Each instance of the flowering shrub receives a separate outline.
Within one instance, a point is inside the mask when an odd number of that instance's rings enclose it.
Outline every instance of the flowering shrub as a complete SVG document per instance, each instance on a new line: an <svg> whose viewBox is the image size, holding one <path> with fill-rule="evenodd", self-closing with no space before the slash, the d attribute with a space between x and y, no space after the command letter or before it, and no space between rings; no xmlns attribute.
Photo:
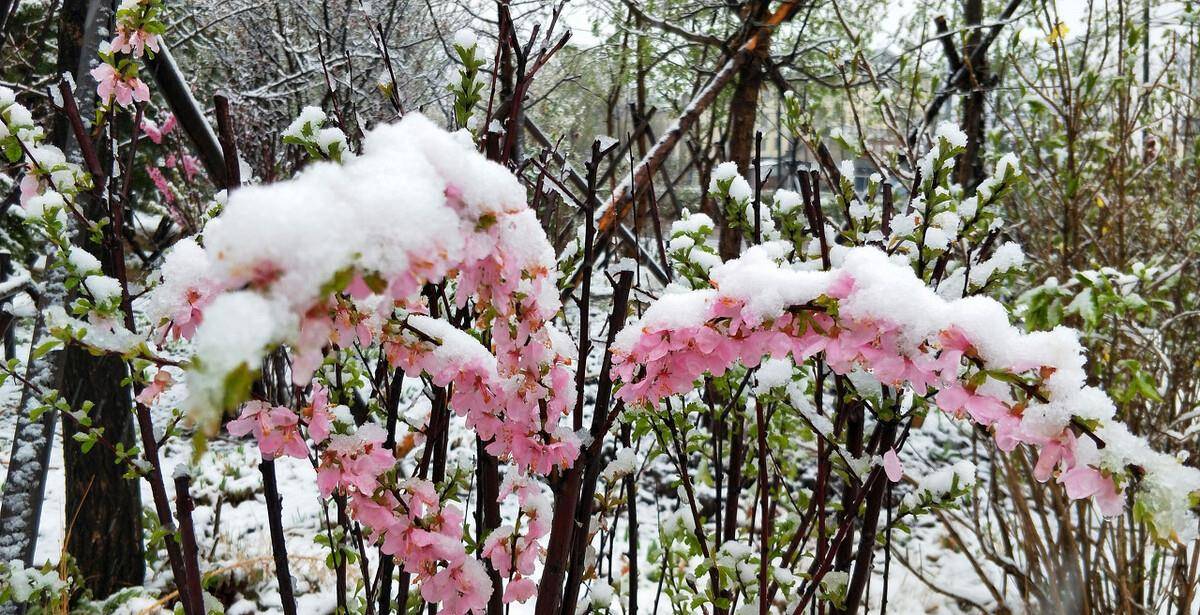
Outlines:
<svg viewBox="0 0 1200 615"><path fill-rule="evenodd" d="M118 6L115 18L117 35L100 49L101 63L91 70L91 75L97 82L97 92L102 103L107 106L115 102L122 107L128 107L137 102L148 103L150 95L149 87L139 76L137 59L159 51L159 37L165 30L165 26L159 19L162 9L162 0L125 0Z"/></svg>
<svg viewBox="0 0 1200 615"><path fill-rule="evenodd" d="M968 419L990 429L999 447L1008 452L1021 443L1038 448L1037 478L1043 482L1055 475L1072 499L1091 497L1107 517L1122 512L1126 489L1136 485L1145 498L1143 511L1161 536L1188 541L1196 538L1196 523L1189 510L1194 492L1200 491L1200 471L1180 465L1176 457L1155 452L1114 419L1114 405L1101 391L1086 385L1081 348L1073 331L1064 328L1026 334L1011 326L1003 306L985 298L942 299L915 277L905 261L897 264L875 247L850 248L838 255L838 266L828 271L801 271L788 266L785 245L770 243L754 247L738 259L713 268L710 275L715 288L665 296L619 336L614 350L616 374L627 383L617 394L628 402L658 404L664 397L688 392L703 373L721 375L736 361L755 368L764 357L801 363L820 352L834 373L845 374L862 367L883 385L909 388L952 416Z"/></svg>
<svg viewBox="0 0 1200 615"><path fill-rule="evenodd" d="M305 107L280 138L308 154L308 164L291 179L233 187L196 221L171 209L179 194L169 175L191 182L200 162L179 149L145 171L177 223L196 234L175 242L143 294L112 266L125 261L119 248L100 259L78 246L77 230L106 247L123 246L117 227L128 203L115 203L111 219L89 220L79 207L85 192L104 184L51 145L10 90L0 88L0 149L22 166L20 213L55 248L53 258L78 298L45 310L54 345L73 343L129 362L143 437L142 449L112 448L118 461L162 491L156 448L156 439L148 408L184 384L183 408L200 445L223 429L257 443L273 537L282 521L272 464L283 457L311 462L326 519L322 537L344 586L346 560L363 554L363 584L371 583L364 550L370 544L414 579L422 599L456 615L538 597L539 611L572 608L585 579L592 608L609 608L624 581L601 581L592 544L597 532L614 532L603 515L629 509L630 567L637 566L637 476L643 464L665 457L674 464L681 505L658 525L651 558L677 609L767 609L782 588L789 610L802 611L816 595L840 609L857 610L874 557L880 509L887 508L885 535L903 518L952 507L976 487L976 467L962 458L917 478L904 448L910 428L933 409L972 425L1006 453L1023 445L1036 452L1035 480L1060 484L1071 499L1090 499L1106 518L1131 510L1162 542L1195 540L1200 473L1131 434L1102 390L1088 385L1083 350L1071 329L1025 332L1013 326L1006 306L988 297L1025 259L1016 243L996 243L1002 223L994 206L1022 175L1015 156L1005 155L970 195L948 177L967 137L949 124L937 128L932 149L917 161L906 204L892 198L901 182L877 175L857 191L851 162L823 169L842 223L824 219L819 175L805 176L804 195L777 189L766 204L733 162L716 166L708 189L723 225L751 247L724 262L710 237L718 226L709 215L685 212L659 250L678 276L626 327L631 265L614 266L613 309L595 397L577 395L592 384L574 343L555 323L578 319L580 348L589 348L588 307L564 318L560 297L594 267L595 231L590 221L558 261L517 177L475 147L509 129L476 115L485 92L477 39L465 31L454 36L453 122L466 129L450 134L416 112L363 133L335 125L319 107ZM394 386L371 371L421 383L442 410L454 410L478 441L477 464L504 462L506 474L484 498L508 504L504 521L488 521L478 500L473 537L462 475L430 476L433 438L446 438L448 416L416 416L408 443L395 442L396 409L360 400L360 391ZM161 1L128 0L116 11L116 31L96 67L99 130L112 130L111 118L130 114L139 133L160 146L177 125L173 115L146 118L149 88L139 77L140 61L161 51ZM150 534L166 545L182 600L202 599L196 555L172 553L192 529L170 527L170 509L155 492L159 524ZM68 587L52 575L13 563L4 568L0 594L22 600ZM1115 303L1137 311L1137 300L1108 293L1105 275L1084 275L1094 306L1074 306L1090 325ZM701 400L709 406L716 472L687 424ZM1045 288L1026 296L1026 323L1063 300L1062 289ZM769 437L816 440L819 461L771 443ZM751 465L760 473L748 523L740 473ZM720 489L724 438L740 448L730 454L728 497ZM48 392L46 401L86 428L88 407L69 409ZM181 526L187 518L188 476L176 475ZM810 465L817 465L815 486L786 499L775 494L805 483ZM389 598L392 577L380 575L364 596ZM840 508L826 506L833 473L845 492ZM786 543L770 533L778 511L782 528L796 531ZM619 420L623 446L606 448L608 431ZM105 438L95 429L75 437L88 449ZM638 439L652 431L657 439L643 461ZM598 138L588 170L593 185L602 148ZM894 499L891 489L908 475L913 486ZM275 550L276 565L286 579L286 553ZM416 444L423 444L420 463L407 467ZM591 431L581 430L586 407L593 414ZM1154 391L1143 374L1137 390Z"/></svg>
<svg viewBox="0 0 1200 615"><path fill-rule="evenodd" d="M316 163L288 182L237 190L203 232L203 244L182 241L166 258L163 282L150 299L149 312L169 334L192 338L197 352L188 375L189 405L195 422L214 430L222 411L244 400L257 365L274 346L286 343L292 354L291 373L294 384L307 389L328 353L340 347L375 345L387 363L453 391L449 403L487 443L488 452L535 476L569 466L579 450L575 435L557 421L574 403L571 345L549 320L559 311L553 255L514 178L417 114L377 129L367 136L362 154L343 163ZM349 495L352 512L382 546L419 577L425 598L457 613L477 607L491 589L477 560L466 555L461 540L461 512L442 504L430 481L396 476L394 452L381 446L385 432L374 423L356 424L328 408L327 396L317 383L303 415L259 401L248 401L228 430L235 435L254 433L265 457L310 455L305 435L314 442L321 492ZM507 552L520 564L501 568L504 574L530 575L538 537L546 533L545 518L532 486L511 489L531 519L522 536L507 528L490 539L483 555L499 560ZM459 307L472 303L493 345L490 349L468 333L429 315L421 287L452 279ZM530 581L509 584L509 599L528 598ZM397 207L396 194L405 194L403 207ZM272 224L287 217L296 224Z"/></svg>
<svg viewBox="0 0 1200 615"><path fill-rule="evenodd" d="M816 536L816 552L797 557L795 546L766 541L758 561L778 555L759 575L753 560L723 565L721 552L748 547L729 542L738 532L719 532L712 546L690 490L677 515L686 528L660 527L657 548L669 552L668 562L690 557L714 566L708 589L679 585L679 572L666 562L660 572L678 585L667 592L678 604L707 604L730 592L748 605L785 587L794 597L787 610L802 608L816 594L842 608L858 608L873 548L864 535L853 566L839 553L856 520L878 541L906 517L951 508L974 491L976 468L963 459L920 477L906 471L905 442L930 410L970 422L1006 453L1024 444L1035 452L1034 479L1059 483L1069 499L1090 498L1105 518L1129 510L1163 544L1195 541L1197 528L1193 509L1200 493L1200 471L1183 465L1180 457L1155 451L1116 418L1116 407L1103 391L1089 385L1079 334L1063 326L1029 332L1010 323L1009 309L990 297L1024 261L1019 246L995 241L1003 224L995 205L1021 177L1016 158L1006 154L972 194L949 182L952 161L965 145L965 135L946 123L936 130L933 148L922 158L906 204L892 198L899 182L872 175L864 192L854 189L848 164L832 175L834 210L846 213L840 228L824 219L816 189L803 174L805 195L779 189L768 202L754 203L753 190L731 164L716 167L709 192L751 247L735 259L723 262L710 239L717 226L707 214L687 213L672 226L668 254L681 277L617 336L612 347L613 373L623 384L615 395L651 418L636 422L691 447L706 447L708 435L692 433L687 422L746 404L746 414L768 412L755 427L762 449L777 430L817 440L817 455L832 460L832 471L819 468L810 497L771 496L802 521L786 520L778 530L800 542ZM847 486L841 506L866 510L814 522L814 503L830 497L829 472L843 476ZM799 476L812 457L771 449L781 476L797 463ZM874 428L868 446L860 425L857 447L847 425L857 408ZM879 481L898 482L907 475L916 485L894 503ZM794 567L801 556L810 577L795 584ZM889 511L888 525L875 538L879 508ZM729 472L741 463L734 452ZM794 416L804 427L788 427ZM714 471L702 462L697 472Z"/></svg>

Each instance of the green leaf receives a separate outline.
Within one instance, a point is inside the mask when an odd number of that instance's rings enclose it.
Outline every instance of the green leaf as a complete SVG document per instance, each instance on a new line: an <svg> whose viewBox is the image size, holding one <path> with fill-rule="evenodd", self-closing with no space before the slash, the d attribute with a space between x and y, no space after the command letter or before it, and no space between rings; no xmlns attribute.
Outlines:
<svg viewBox="0 0 1200 615"><path fill-rule="evenodd" d="M256 378L256 372L243 363L225 377L223 391L222 410L227 410L236 407L243 401L249 398L251 388Z"/></svg>
<svg viewBox="0 0 1200 615"><path fill-rule="evenodd" d="M14 138L6 141L3 147L5 156L10 163L18 163L23 157L23 152L18 141Z"/></svg>
<svg viewBox="0 0 1200 615"><path fill-rule="evenodd" d="M60 340L50 340L39 345L33 352L33 358L38 359L44 356L61 345Z"/></svg>

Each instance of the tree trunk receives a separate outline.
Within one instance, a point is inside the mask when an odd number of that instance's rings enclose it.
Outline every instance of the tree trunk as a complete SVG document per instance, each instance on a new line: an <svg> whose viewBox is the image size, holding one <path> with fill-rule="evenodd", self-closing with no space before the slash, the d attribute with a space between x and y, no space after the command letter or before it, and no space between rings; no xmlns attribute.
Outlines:
<svg viewBox="0 0 1200 615"><path fill-rule="evenodd" d="M80 444L72 439L77 430L73 421L63 420L63 429L67 532L67 550L76 562L83 584L95 597L104 597L122 588L143 584L144 572L141 517L142 511L138 481L123 479L124 466L113 463L105 449L97 448L90 454L83 453ZM63 396L77 410L87 399L95 403L89 414L95 427L104 429L104 437L115 445L120 442L128 448L135 445L135 433L132 418L130 389L120 383L128 374L123 360L116 356L94 357L81 347L73 346L63 350Z"/></svg>
<svg viewBox="0 0 1200 615"><path fill-rule="evenodd" d="M962 100L962 129L968 137L966 149L958 159L956 171L956 180L964 189L971 190L983 180L983 156L985 148L985 89L989 84L990 77L986 53L981 55L976 61L972 62L975 51L983 42L983 31L977 27L969 32L962 56L966 63L963 77L965 81L962 85L966 93ZM982 23L983 13L983 0L964 0L964 18L968 26L977 26Z"/></svg>
<svg viewBox="0 0 1200 615"><path fill-rule="evenodd" d="M35 422L31 417L32 411L43 404L33 387L43 391L53 388L58 382L60 352L52 352L35 359L31 354L41 341L44 325L41 315L47 306L64 304L63 271L54 269L42 285L43 290L37 304L39 310L32 333L31 350L25 373L26 380L34 386L23 386L17 409L17 419L8 474L3 486L3 496L0 505L0 561L20 560L27 566L32 566L37 541L57 415L53 409L47 411ZM0 615L17 615L24 612L24 605L12 602L0 606Z"/></svg>
<svg viewBox="0 0 1200 615"><path fill-rule="evenodd" d="M96 597L104 597L122 588L143 584L144 568L141 518L142 509L138 482L123 478L124 470L98 448L93 454L85 454L73 437L78 432L73 422L64 419L63 430L67 532L66 547L79 569L82 585ZM95 404L89 413L94 428L103 429L104 438L114 445L121 443L127 448L135 445L135 432L132 417L132 390L121 382L129 375L124 360L114 356L96 357L74 344L61 351L61 389L65 402L78 411L86 400ZM80 105L82 117L90 117L94 106L94 83L87 70L96 53L103 29L108 23L107 3L96 0L67 0L62 7L58 64L61 72L73 72L83 98ZM116 265L83 233L79 233L78 244L93 253L104 263L104 274L113 275ZM102 204L82 195L79 201L89 218L98 219L107 215ZM67 158L78 158L78 148L71 137L65 137ZM69 132L61 118L56 130L66 136Z"/></svg>
<svg viewBox="0 0 1200 615"><path fill-rule="evenodd" d="M763 80L763 64L769 53L771 32L767 30L762 41L749 55L745 63L740 67L729 107L728 160L737 164L739 172L748 175L754 149L758 103ZM723 260L735 259L741 251L741 233L726 222L722 210L720 219L719 253ZM744 10L743 19L747 32L754 32L755 24L761 23L768 16L769 4L766 0L757 0L748 4Z"/></svg>

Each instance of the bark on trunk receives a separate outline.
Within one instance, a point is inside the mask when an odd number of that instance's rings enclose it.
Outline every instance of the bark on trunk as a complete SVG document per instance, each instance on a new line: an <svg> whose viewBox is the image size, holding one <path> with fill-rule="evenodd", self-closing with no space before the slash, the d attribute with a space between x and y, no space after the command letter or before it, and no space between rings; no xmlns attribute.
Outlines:
<svg viewBox="0 0 1200 615"><path fill-rule="evenodd" d="M37 540L57 414L52 410L45 412L37 421L31 420L31 412L42 404L33 387L24 386L21 393L8 473L3 486L3 496L0 504L0 561L20 560L27 566L33 565L33 558ZM58 352L52 352L39 358L29 358L25 373L25 379L39 390L49 390L57 384L59 371ZM32 334L31 349L36 347L42 342L43 324L40 314L50 305L63 303L64 290L61 270L54 270L58 273L45 280L37 306L39 310ZM17 604L0 605L0 614L8 615L19 612Z"/></svg>
<svg viewBox="0 0 1200 615"><path fill-rule="evenodd" d="M963 85L966 92L962 102L962 129L968 137L966 149L957 162L956 175L957 182L965 189L970 190L977 186L983 178L983 156L985 149L985 92L990 80L989 68L986 53L972 62L971 58L976 56L975 52L983 42L983 31L975 27L968 36L963 55L969 63L964 67L966 81ZM968 26L977 26L982 22L983 14L982 0L965 0L964 5L964 18Z"/></svg>
<svg viewBox="0 0 1200 615"><path fill-rule="evenodd" d="M763 41L752 51L739 69L729 108L729 132L728 159L737 164L739 172L748 175L754 149L758 103L763 80L763 65L769 51L771 31L767 30L761 36ZM723 260L735 259L741 251L741 233L725 221L724 212L719 212L721 223L719 242L719 253ZM767 1L755 1L746 7L744 18L748 31L752 32L753 24L759 23L767 17L769 8Z"/></svg>
<svg viewBox="0 0 1200 615"><path fill-rule="evenodd" d="M73 422L63 420L63 432L67 530L66 547L79 569L83 585L97 597L104 597L121 588L143 584L144 568L141 518L142 509L138 482L124 479L124 467L116 464L98 449L87 455L73 438L77 431ZM79 346L69 346L61 352L63 397L73 409L80 409L86 400L95 404L89 414L95 428L102 429L105 438L113 444L122 443L128 448L135 445L131 388L121 382L128 376L125 362L118 357L95 357ZM83 98L80 105L82 117L92 115L94 83L87 71L109 18L107 4L98 0L67 0L62 7L58 65L62 72L73 72ZM96 254L104 264L105 273L112 276L116 265L81 232L78 245ZM102 203L88 202L82 194L79 201L88 216L95 219L105 216ZM78 158L78 146L71 137L66 137L68 158ZM55 128L65 135L69 130L61 125Z"/></svg>
<svg viewBox="0 0 1200 615"><path fill-rule="evenodd" d="M99 447L86 454L72 437L78 432L73 421L63 420L63 429L67 532L67 549L77 564L84 585L97 597L103 597L125 587L143 584L144 570L141 518L142 511L138 481L123 479L124 467L107 458L107 451ZM72 346L63 351L63 395L72 408L79 409L85 400L95 404L89 413L95 427L104 429L104 437L115 445L120 442L130 449L136 443L131 411L131 392L121 382L127 375L126 365L119 357L94 357L82 348Z"/></svg>

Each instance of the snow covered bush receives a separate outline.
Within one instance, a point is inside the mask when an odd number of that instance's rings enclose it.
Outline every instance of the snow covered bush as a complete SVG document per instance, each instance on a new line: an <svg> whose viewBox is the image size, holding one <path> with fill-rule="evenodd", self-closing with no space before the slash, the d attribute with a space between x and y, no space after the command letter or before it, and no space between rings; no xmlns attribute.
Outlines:
<svg viewBox="0 0 1200 615"><path fill-rule="evenodd" d="M77 430L73 439L149 487L154 507L144 520L146 557L158 567L145 584L104 596L79 596L68 558L57 568L0 562L0 602L152 609L172 602L187 615L271 609L499 614L525 603L538 614L638 610L638 591L654 590L655 610L719 615L874 608L869 584L881 577L880 610L886 611L894 536L928 530L935 520L982 502L997 508L1025 509L1051 492L1106 528L1128 520L1181 562L1196 547L1200 474L1182 455L1150 444L1118 406L1164 392L1137 362L1120 364L1127 378L1100 388L1085 348L1106 338L1111 319L1133 318L1143 334L1169 306L1165 281L1180 271L1162 264L1077 271L1032 287L1022 278L1030 264L1000 214L1014 193L1021 193L1028 172L1011 152L993 158L989 176L962 185L953 177L969 138L951 122L934 128L921 156L861 151L838 128L822 137L794 93L780 100L782 123L819 159L812 167L768 188L757 153L753 176L733 162L704 161L695 202L685 193L679 217L662 233L659 205L634 185L654 177L658 141L605 203L600 186L624 173L612 153L635 144L597 136L579 175L549 139L539 156L523 151L529 79L568 38L517 38L503 3L495 62L470 30L442 40L452 64L444 89L447 127L405 106L389 59L387 76L376 79L393 115L369 120L340 102L341 82L328 74L326 107L297 105L294 120L270 133L294 164L253 167L239 156L228 107L218 103L221 165L190 156L178 123L188 120L153 110L155 93L143 75L167 51L161 0L128 0L115 9L112 36L91 68L96 119L81 117L65 78L53 106L64 115L78 145L59 150L10 89L0 87L0 149L21 174L14 210L49 253L37 281L55 291L38 297L50 341L30 344L29 362L65 346L119 362L122 398L137 419L138 443L112 442L91 402L71 403L55 386L27 381L18 359L0 366L0 383L18 381L33 399L32 419L58 411ZM834 162L822 139L876 162L877 173L857 184L855 161ZM262 526L244 523L247 509L263 519L271 554L237 558ZM125 216L160 213L153 251ZM1024 473L997 487L998 465L1011 462ZM283 507L305 496L315 502L309 519ZM222 508L241 509L223 546ZM216 168L223 191L195 183ZM630 229L613 212L629 203L635 211ZM317 572L292 576L292 565L315 560ZM642 237L642 218L652 218L655 237ZM661 266L661 285L643 270Z"/></svg>
<svg viewBox="0 0 1200 615"><path fill-rule="evenodd" d="M423 583L425 598L457 613L484 605L491 585L477 560L462 548L461 513L441 500L430 481L394 475L395 454L382 445L388 434L378 423L357 421L330 403L319 368L341 348L372 347L379 360L452 391L449 403L488 444L487 451L536 477L570 465L578 450L576 437L558 421L573 405L570 341L549 322L559 311L553 256L515 178L421 116L410 115L396 125L379 127L365 139L363 153L344 163L316 163L288 182L237 190L203 232L204 248L186 241L166 257L163 285L150 297L150 314L161 315L163 332L194 326L195 355L188 373L188 405L194 421L213 433L223 411L243 404L259 364L274 347L286 343L292 357L291 381L312 395L299 412L258 401L247 401L229 432L238 435L254 432L265 456L317 457L319 486L326 497L335 492L349 498L352 514ZM488 543L494 559L505 553L521 562L519 575L533 572L528 557L547 523L533 487L513 488L513 495L530 510L523 532ZM457 307L472 305L479 315L477 332L492 339L492 348L442 319L433 318L421 288L452 279ZM520 595L522 583L508 585L512 596Z"/></svg>
<svg viewBox="0 0 1200 615"><path fill-rule="evenodd" d="M906 205L893 202L894 183L873 176L865 194L857 194L844 174L834 208L848 213L841 229L823 220L817 195L775 191L773 203L751 208L751 189L723 165L714 173L713 190L748 241L754 243L753 212L760 210L761 241L735 259L722 263L708 239L715 225L708 216L694 213L672 226L671 255L687 284L671 286L617 336L613 349L613 371L623 383L616 395L631 406L701 417L714 401L750 414L766 408L777 418L757 419L758 439L783 426L781 413L795 413L848 486L842 510L865 507L862 545L852 552L860 563L851 568L842 554L853 517L836 514L819 530L801 505L788 512L805 520L788 528L799 542L812 533L821 544L805 563L810 577L793 593L789 611L808 602L815 591L841 607L857 608L874 548L867 539L877 531L880 505L888 511L887 533L904 519L954 505L976 485L975 466L965 459L916 479L916 487L895 504L882 486L905 476L904 442L932 411L973 423L1007 454L1023 444L1036 452L1035 480L1057 482L1071 500L1088 498L1105 518L1122 514L1129 505L1160 541L1189 543L1197 538L1196 501L1200 494L1200 471L1182 465L1176 456L1155 451L1115 417L1115 406L1103 391L1087 384L1086 358L1076 332L1062 326L1027 333L1002 304L985 296L1024 261L1019 246L997 243L997 204L1020 178L1019 164L1010 154L1001 158L993 174L969 195L949 181L950 170L967 137L945 123L937 129L933 149L917 162L917 179ZM731 590L753 604L762 590L737 581L738 572L722 570L688 605L706 603ZM694 552L707 555L728 546L710 539L700 516L683 508ZM768 542L762 554L781 553L789 565L795 549ZM810 501L829 499L820 473ZM764 588L777 573L765 567L753 584ZM788 508L788 496L772 491L771 500L778 509ZM764 504L757 507L763 528L771 525ZM686 423L676 437L693 442ZM857 412L860 422L856 433L847 426ZM831 586L828 580L854 573Z"/></svg>

